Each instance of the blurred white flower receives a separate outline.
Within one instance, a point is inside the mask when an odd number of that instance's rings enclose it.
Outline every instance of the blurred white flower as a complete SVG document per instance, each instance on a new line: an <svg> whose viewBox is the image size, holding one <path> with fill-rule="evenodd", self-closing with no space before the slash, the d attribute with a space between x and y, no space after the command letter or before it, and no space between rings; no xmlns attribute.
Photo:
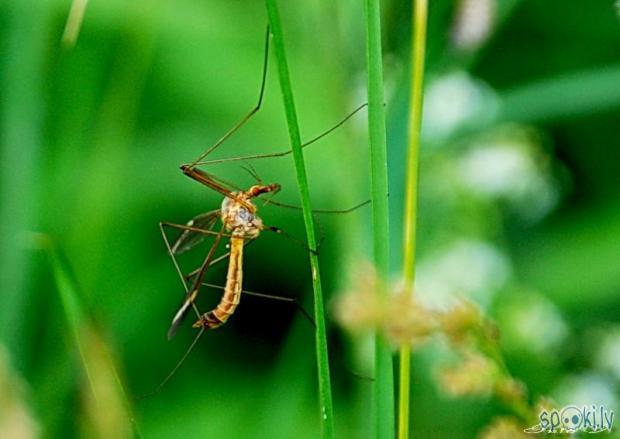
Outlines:
<svg viewBox="0 0 620 439"><path fill-rule="evenodd" d="M552 394L553 398L561 405L574 405L578 406L587 405L602 405L612 409L618 407L618 401L616 397L613 382L604 376L592 373L583 373L585 374L567 376L556 385Z"/></svg>
<svg viewBox="0 0 620 439"><path fill-rule="evenodd" d="M452 42L455 47L462 50L474 50L481 46L487 39L494 27L496 15L496 0L460 0L457 6L457 10L452 30Z"/></svg>
<svg viewBox="0 0 620 439"><path fill-rule="evenodd" d="M557 203L559 194L549 171L549 159L538 146L536 137L526 130L517 128L509 128L499 133L480 139L459 160L457 171L462 184L481 196L506 200L523 218L532 221L538 220L550 211Z"/></svg>
<svg viewBox="0 0 620 439"><path fill-rule="evenodd" d="M428 139L438 141L449 137L455 130L473 120L481 121L494 119L498 107L498 100L493 91L484 83L470 77L466 72L459 71L440 77L432 81L425 91L423 124L422 135Z"/></svg>
<svg viewBox="0 0 620 439"><path fill-rule="evenodd" d="M520 293L516 299L510 302L500 314L501 323L503 331L502 336L506 345L514 349L530 352L537 355L547 354L552 355L560 350L569 333L569 328L557 307L542 295L533 293Z"/></svg>
<svg viewBox="0 0 620 439"><path fill-rule="evenodd" d="M506 282L511 270L509 262L503 253L494 246L486 242L471 240L461 240L454 243L450 248L425 258L418 263L416 289L425 301L439 308L444 308L457 300L459 296L465 296L484 306L488 304L494 292Z"/></svg>
<svg viewBox="0 0 620 439"><path fill-rule="evenodd" d="M596 366L604 371L609 372L620 382L620 327L616 327L615 329L606 333L603 337L594 360Z"/></svg>

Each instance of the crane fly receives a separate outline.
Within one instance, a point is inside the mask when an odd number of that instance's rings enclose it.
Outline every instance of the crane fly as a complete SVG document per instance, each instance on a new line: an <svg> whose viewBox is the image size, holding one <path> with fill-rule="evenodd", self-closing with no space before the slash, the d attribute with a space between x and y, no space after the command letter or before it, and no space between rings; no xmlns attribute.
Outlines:
<svg viewBox="0 0 620 439"><path fill-rule="evenodd" d="M195 160L180 167L183 174L224 196L220 208L197 216L185 224L159 222L160 230L168 252L185 290L185 300L174 316L167 337L172 338L189 311L193 309L197 317L194 327L201 329L177 364L151 395L157 393L171 378L183 363L205 331L223 325L236 310L242 294L294 303L314 327L314 321L295 298L256 293L242 289L244 247L256 239L262 231L271 231L289 238L313 252L318 250L309 248L298 240L276 227L265 225L257 213L256 199L263 194L276 194L280 189L279 183L264 184L252 168L246 169L258 182L245 191L197 167L220 163L282 157L293 153L290 149L280 152L206 160L206 158L257 113L261 107L266 82L270 33L268 25L265 40L261 82L257 104L218 140ZM175 256L193 249L208 236L214 237L213 243L199 267L187 274L183 273ZM202 286L223 290L222 297L215 308L205 313L199 311L195 302ZM221 286L203 282L209 268L228 259L228 267L225 285ZM318 141L344 124L368 104L364 102L331 128L301 144L304 148ZM370 203L369 200L350 208L339 210L313 210L313 213L349 213ZM229 239L228 253L215 257L216 252L222 238ZM275 201L270 198L263 200L265 204L270 204L285 208L301 209L298 207ZM164 228L174 228L181 233L171 244ZM222 224L219 230L215 230L219 219Z"/></svg>
<svg viewBox="0 0 620 439"><path fill-rule="evenodd" d="M257 209L252 200L262 194L278 192L280 188L279 184L259 185L254 185L246 191L240 191L232 192L228 191L201 170L183 168L184 173L213 188L218 187L218 191L226 193L220 209L204 215L200 220L212 225L219 217L223 224L223 228L228 234L230 240L228 256L229 262L226 282L221 300L215 309L201 315L193 326L198 328L211 329L223 325L233 313L240 301L242 291L243 265L243 252L246 241L256 239L264 229L274 230L265 226L262 220L257 214ZM185 301L174 317L168 335L169 339L174 335L179 325L194 302L203 283L204 276L213 259L213 255L223 233L220 232L200 269L196 274ZM171 249L172 254L178 253L182 250L188 249L191 244L191 240L197 241L196 234L203 230L193 227L196 221L192 220Z"/></svg>
<svg viewBox="0 0 620 439"><path fill-rule="evenodd" d="M220 209L199 215L184 225L167 222L160 222L161 232L169 253L185 289L186 297L182 305L174 316L168 334L168 338L173 337L188 311L193 308L198 318L193 326L203 330L215 328L224 324L236 309L242 293L273 299L297 303L297 299L249 292L242 289L244 246L256 239L263 230L271 231L295 239L278 228L264 225L262 220L257 214L257 207L253 200L264 194L276 194L280 189L280 185L276 183L264 185L253 170L248 170L258 183L244 191L197 167L218 163L286 156L293 151L289 150L281 152L210 160L204 160L249 120L260 109L263 99L266 81L268 60L270 32L267 25L265 40L261 82L257 104L218 140L195 160L180 167L183 174L224 196ZM202 286L214 286L204 283L204 278L209 267L226 260L230 261L222 297L215 309L201 314L194 303ZM183 275L175 256L191 249L204 240L205 236L213 236L215 240L200 267L187 275ZM332 127L301 145L305 147L319 140L341 126L368 104L364 103ZM216 258L215 253L222 237L229 239L229 252ZM182 232L171 246L163 227L170 227ZM368 201L348 209L340 210L315 210L314 213L348 213L369 203ZM298 208L268 199L265 203L287 208ZM213 230L219 219L223 223L219 231ZM305 316L312 322L312 318L300 307Z"/></svg>

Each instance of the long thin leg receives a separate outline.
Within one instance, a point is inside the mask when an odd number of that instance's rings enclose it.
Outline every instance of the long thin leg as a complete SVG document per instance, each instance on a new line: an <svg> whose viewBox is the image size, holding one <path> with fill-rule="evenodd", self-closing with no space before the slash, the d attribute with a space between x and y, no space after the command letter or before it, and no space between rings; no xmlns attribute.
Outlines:
<svg viewBox="0 0 620 439"><path fill-rule="evenodd" d="M201 328L189 347L171 371L153 391L149 393L138 398L140 400L153 396L159 393L162 389L170 380L176 373L185 361L196 345L200 338L204 333L206 329Z"/></svg>
<svg viewBox="0 0 620 439"><path fill-rule="evenodd" d="M213 266L225 260L230 256L230 252L226 252L226 253L216 258L211 262L210 266ZM203 266L200 266L184 276L184 278L189 281L190 280L199 273L202 267Z"/></svg>
<svg viewBox="0 0 620 439"><path fill-rule="evenodd" d="M196 310L194 302L199 292L202 281L212 260L224 230L224 225L219 234L215 238L214 242L193 282L185 301L174 317L168 333L168 339L171 339L175 334L178 327L184 318L190 306L192 306Z"/></svg>
<svg viewBox="0 0 620 439"><path fill-rule="evenodd" d="M281 229L277 227L271 226L264 226L264 230L270 231L283 236L298 244L306 250L318 256L318 249L312 249L306 245L306 243L290 234L285 232Z"/></svg>
<svg viewBox="0 0 620 439"><path fill-rule="evenodd" d="M371 203L371 200L368 200L346 209L312 209L312 214L345 214L350 213ZM303 210L300 206L293 205L280 202L272 200L276 193L277 192L271 192L264 198L258 198L263 201L263 206L270 204L281 207L286 208L297 210ZM260 182L261 180L253 166L251 170L244 167L245 170L251 173L252 176Z"/></svg>
<svg viewBox="0 0 620 439"><path fill-rule="evenodd" d="M153 391L139 398L142 399L153 396L159 393L163 388L175 374L185 361L205 331L205 327L202 327L184 354L171 371ZM243 294L264 298L288 302L289 303L293 303L310 323L316 328L316 324L311 316L303 307L296 298L278 296L265 294L242 290ZM202 283L204 286L217 289L225 289L225 287L209 283Z"/></svg>
<svg viewBox="0 0 620 439"><path fill-rule="evenodd" d="M312 210L313 215L316 214L346 214L354 211L371 203L371 199L350 208L339 210L315 209ZM270 198L266 198L264 204L265 205L270 204L289 209L301 210L301 207L274 201ZM320 237L317 244L317 248L315 252L317 255L325 238L325 234L321 223L318 218L315 217L315 221L319 227ZM285 234L279 229L275 230L271 230L277 233L281 233L294 240L294 241L298 241L297 239ZM306 249L310 250L308 247L302 244Z"/></svg>
<svg viewBox="0 0 620 439"><path fill-rule="evenodd" d="M180 169L185 175L202 184L227 197L233 197L230 188L238 189L233 185L226 183L212 175L205 172L197 168L186 165L181 165Z"/></svg>
<svg viewBox="0 0 620 439"><path fill-rule="evenodd" d="M167 236L164 229L165 223L160 222L159 226L165 244L169 255L172 260L173 264L182 283L185 291L186 297L189 295L189 291L187 283L185 278L175 257L170 244ZM201 314L196 305L192 301L192 306L198 318Z"/></svg>
<svg viewBox="0 0 620 439"><path fill-rule="evenodd" d="M215 232L211 230L207 230L195 227L179 224L164 221L159 223L161 227L168 227L177 229L181 230L192 231L203 234L207 235L216 236L220 235L223 237L230 237L231 235L225 233Z"/></svg>
<svg viewBox="0 0 620 439"><path fill-rule="evenodd" d="M210 232L207 234L216 233L216 240L205 262L207 264L218 243L223 233L218 233L190 227L171 223L160 222L159 227L169 255L186 292L186 301L190 295L189 289L187 283L174 254L164 228L166 226L187 230L197 231L201 233ZM184 354L171 371L154 390L148 394L141 397L140 399L146 398L154 395L160 392L163 388L175 374L185 361L194 348L205 331L202 327ZM199 319L202 314L198 309L192 299L191 305ZM169 335L170 338L170 330Z"/></svg>
<svg viewBox="0 0 620 439"><path fill-rule="evenodd" d="M241 292L246 295L269 299L282 301L292 303L296 306L309 321L312 325L316 327L316 325L313 319L307 311L302 307L297 298L289 297L285 297L281 296L258 293L246 290L242 290ZM201 284L212 288L224 290L226 288L220 285L206 283Z"/></svg>
<svg viewBox="0 0 620 439"><path fill-rule="evenodd" d="M168 332L168 339L172 338L190 306L193 308L198 318L202 315L195 305L195 299L199 291L199 287L203 277L212 260L220 240L223 235L223 227L219 232L215 232L172 223L166 223L162 222L160 225L160 230L170 256L183 285L186 293L186 297L184 303L174 317L170 328ZM214 242L198 273L192 284L192 288L188 288L186 278L183 274L177 261L163 226L167 226L184 230L189 230L207 234L214 234L215 238Z"/></svg>
<svg viewBox="0 0 620 439"><path fill-rule="evenodd" d="M257 104L238 122L230 129L216 142L188 166L189 168L193 168L201 163L200 162L217 148L241 127L259 110L262 104L266 82L269 48L270 30L268 25L267 27L265 37L264 59L263 61L262 76L258 100Z"/></svg>
<svg viewBox="0 0 620 439"><path fill-rule="evenodd" d="M215 265L229 258L231 252L227 252L222 255L212 260L211 264L210 262L210 267ZM199 273L201 267L197 268L186 275L185 276L185 280L189 280ZM248 239L244 241L244 248L254 242L255 242L255 239Z"/></svg>
<svg viewBox="0 0 620 439"><path fill-rule="evenodd" d="M365 206L370 204L372 200L367 200L363 202L349 208L345 209L313 209L312 212L314 214L345 214L350 213ZM299 206L292 205L275 201L268 197L265 201L264 205L270 204L281 207L291 209L298 210L303 209Z"/></svg>
<svg viewBox="0 0 620 439"><path fill-rule="evenodd" d="M286 156L292 153L290 149L286 151L274 153L234 157L202 161L203 157L193 164L194 166L229 162L278 157ZM369 104L364 103L350 113L342 120L327 130L323 132L301 145L304 148L314 143L332 132L344 124L357 113L367 106Z"/></svg>

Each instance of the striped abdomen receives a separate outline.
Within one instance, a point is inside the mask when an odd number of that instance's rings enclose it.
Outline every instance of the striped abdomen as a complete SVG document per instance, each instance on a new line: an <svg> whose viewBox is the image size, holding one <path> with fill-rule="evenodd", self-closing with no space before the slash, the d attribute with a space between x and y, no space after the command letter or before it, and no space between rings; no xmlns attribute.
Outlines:
<svg viewBox="0 0 620 439"><path fill-rule="evenodd" d="M216 308L204 314L194 325L194 327L203 327L207 329L215 328L225 323L234 312L240 300L242 289L242 279L243 275L242 268L244 240L243 238L232 236L230 243L230 253L228 270L225 288L222 298Z"/></svg>

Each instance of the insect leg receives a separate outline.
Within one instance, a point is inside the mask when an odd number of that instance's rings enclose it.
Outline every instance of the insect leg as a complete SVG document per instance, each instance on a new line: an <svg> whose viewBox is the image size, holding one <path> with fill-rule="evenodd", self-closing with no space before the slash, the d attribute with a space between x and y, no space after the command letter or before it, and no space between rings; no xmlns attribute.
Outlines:
<svg viewBox="0 0 620 439"><path fill-rule="evenodd" d="M285 156L292 153L291 149L285 151L273 153L253 155L210 160L203 161L205 155L201 159L194 163L195 166L202 165L238 161L250 160ZM302 149L314 143L340 127L356 114L369 104L364 103L351 112L346 117L330 128L302 144Z"/></svg>
<svg viewBox="0 0 620 439"><path fill-rule="evenodd" d="M293 303L310 323L316 328L316 325L313 318L311 316L303 307L297 298L293 297L287 297L254 292L246 290L242 290L241 292L246 295L269 299L282 301L286 302ZM209 287L217 289L222 289L226 288L220 285L207 283L203 283L203 285Z"/></svg>
<svg viewBox="0 0 620 439"><path fill-rule="evenodd" d="M190 289L184 303L174 317L168 333L168 338L171 339L175 334L178 327L185 317L190 305L197 311L194 302L199 292L202 281L211 262L223 234L224 227L222 227L221 231L215 238L214 242L205 259L198 273L193 281ZM200 318L201 314L199 312L198 317Z"/></svg>
<svg viewBox="0 0 620 439"><path fill-rule="evenodd" d="M265 37L264 55L262 71L262 76L258 100L257 104L238 122L231 128L218 140L188 166L190 169L200 164L201 161L216 149L250 119L260 108L262 104L266 82L267 71L269 50L270 30L268 25L267 27Z"/></svg>
<svg viewBox="0 0 620 439"><path fill-rule="evenodd" d="M313 249L307 246L307 244L303 241L286 232L279 228L274 226L264 226L263 229L264 230L270 231L283 236L299 245L308 251L318 256L318 249Z"/></svg>

